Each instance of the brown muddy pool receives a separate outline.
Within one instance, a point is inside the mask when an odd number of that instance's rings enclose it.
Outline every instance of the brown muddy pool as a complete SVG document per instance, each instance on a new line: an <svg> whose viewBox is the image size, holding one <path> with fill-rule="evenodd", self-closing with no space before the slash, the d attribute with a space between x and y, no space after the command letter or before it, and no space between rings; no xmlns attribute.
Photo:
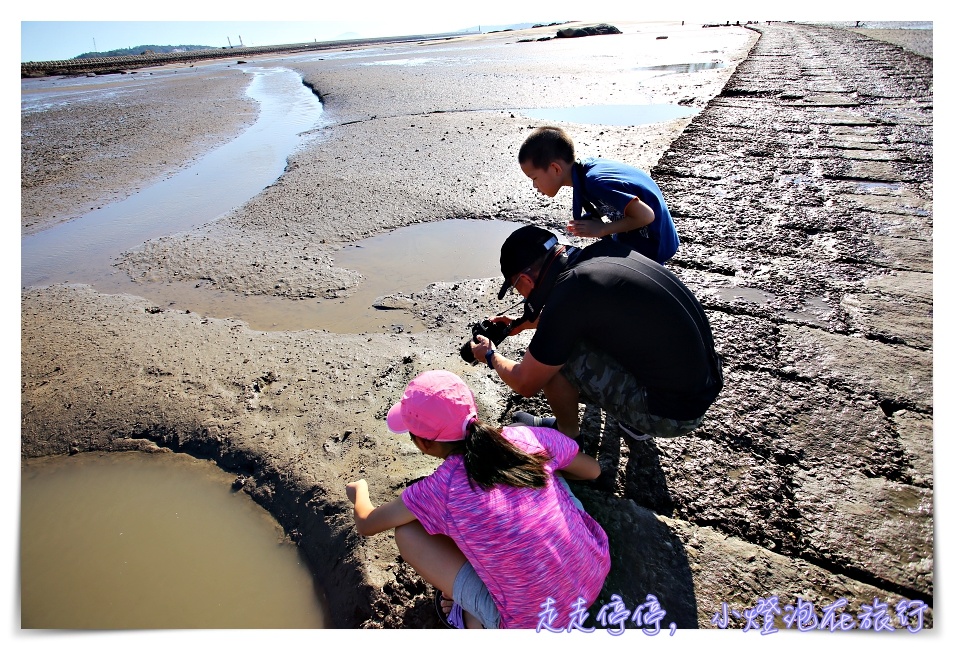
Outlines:
<svg viewBox="0 0 954 650"><path fill-rule="evenodd" d="M69 629L98 630L139 629L324 628L328 620L322 592L306 563L274 518L243 492L231 490L233 477L213 464L184 454L127 452L32 459L21 463L20 544L20 626L24 629Z"/></svg>
<svg viewBox="0 0 954 650"><path fill-rule="evenodd" d="M153 300L159 307L190 311L207 317L239 319L258 331L297 331L311 329L340 333L368 333L390 331L414 332L424 330L424 324L411 312L401 309L378 309L379 298L398 292L409 294L421 291L433 282L453 282L465 279L499 277L499 248L507 236L522 224L503 220L450 219L443 221L411 225L361 241L343 248L334 255L334 265L360 272L362 281L350 296L334 299L318 298L299 300L267 296L245 296L201 286L194 282L134 283L120 273L99 281L96 288L112 293L128 293Z"/></svg>

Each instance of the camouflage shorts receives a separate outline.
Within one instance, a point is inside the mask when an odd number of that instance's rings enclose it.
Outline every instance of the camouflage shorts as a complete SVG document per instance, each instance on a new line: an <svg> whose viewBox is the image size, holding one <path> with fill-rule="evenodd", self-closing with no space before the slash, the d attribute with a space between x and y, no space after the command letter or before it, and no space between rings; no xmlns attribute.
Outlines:
<svg viewBox="0 0 954 650"><path fill-rule="evenodd" d="M632 435L649 435L657 437L675 437L684 435L695 429L702 423L703 417L691 420L676 420L654 415L649 412L646 391L626 369L614 359L581 341L576 345L567 362L561 369L561 373L576 388L580 391L581 401L598 406L618 421Z"/></svg>

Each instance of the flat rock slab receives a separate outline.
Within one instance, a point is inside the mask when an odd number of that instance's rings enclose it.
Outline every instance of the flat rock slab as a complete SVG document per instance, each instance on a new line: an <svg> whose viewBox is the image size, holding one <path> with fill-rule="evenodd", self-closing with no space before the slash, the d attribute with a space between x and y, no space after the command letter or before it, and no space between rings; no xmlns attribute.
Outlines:
<svg viewBox="0 0 954 650"><path fill-rule="evenodd" d="M911 484L922 487L933 487L933 419L925 415L914 412L900 411L891 416L897 426L898 435L904 454L908 457L911 477Z"/></svg>
<svg viewBox="0 0 954 650"><path fill-rule="evenodd" d="M786 326L781 329L780 351L785 365L782 369L809 379L868 392L877 398L896 404L903 404L929 411L933 408L933 356L930 352L905 346L891 345L856 337L847 337L808 328Z"/></svg>
<svg viewBox="0 0 954 650"><path fill-rule="evenodd" d="M923 549L933 547L933 490L858 474L847 476L809 476L802 473L795 477L795 505L804 520L801 532L805 546L805 555L819 564L841 566L848 575L874 576L904 588L907 593L933 594L933 558L924 554Z"/></svg>
<svg viewBox="0 0 954 650"><path fill-rule="evenodd" d="M908 300L888 299L872 295L861 295L845 294L840 305L848 317L848 322L851 327L864 333L866 337L923 349L933 348L933 306Z"/></svg>
<svg viewBox="0 0 954 650"><path fill-rule="evenodd" d="M785 556L722 534L710 528L699 528L685 522L659 517L679 540L692 572L695 601L701 626L741 628L758 635L770 633L770 629L786 630L832 629L821 626L824 609L844 599L845 603L834 611L848 614L854 621L854 627L858 627L866 608L886 602L893 625L900 628L894 608L898 605L918 600L871 586L865 582L825 570L814 563ZM800 617L798 613L808 609L809 604L816 617ZM923 623L929 628L933 622L929 611ZM918 627L912 618L909 631Z"/></svg>

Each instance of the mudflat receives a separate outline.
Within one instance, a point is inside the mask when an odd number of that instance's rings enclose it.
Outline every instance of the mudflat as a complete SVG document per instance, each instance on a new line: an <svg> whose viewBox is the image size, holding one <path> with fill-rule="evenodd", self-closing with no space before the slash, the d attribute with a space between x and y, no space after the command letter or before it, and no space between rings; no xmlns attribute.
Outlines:
<svg viewBox="0 0 954 650"><path fill-rule="evenodd" d="M610 156L651 171L668 199L683 245L669 266L701 298L726 362L726 387L699 431L680 439L631 443L599 409L584 407L581 446L600 460L604 475L576 492L611 537L613 569L589 622L617 594L633 609L653 593L677 628L744 626L742 613L776 597L780 618L799 597L820 609L844 597L858 627L864 604L916 602L933 607L933 206L932 59L847 30L779 23L712 28L674 23L617 24L624 34L544 41L540 28L375 49L359 66L347 57L262 57L255 65L292 67L323 101L328 124L289 160L284 175L255 198L201 230L151 240L115 262L148 293L150 284L199 283L221 292L289 300L335 300L354 292L362 277L333 263L340 247L405 225L457 218L502 219L562 230L570 207L567 194L550 200L535 193L516 163L516 150L536 121L518 110L579 105L665 103L702 108L696 117L643 126L567 125L582 155ZM391 533L365 539L355 534L344 484L365 476L378 504L436 466L404 440L388 435L382 418L412 377L432 367L456 371L475 389L483 418L506 424L515 409L548 414L543 398L520 399L483 366L469 367L457 355L470 323L499 310L496 277L435 284L382 299L420 320L421 330L339 334L319 330L259 331L236 319L216 318L135 295L111 295L74 283L21 290L21 457L129 449L207 456L238 476L235 484L271 511L306 554L327 597L334 627L437 627L429 586L398 557ZM25 236L129 195L233 136L256 119L255 103L243 96L247 75L226 70L207 76L198 63L167 83L132 94L125 110L109 100L23 116L21 230ZM723 67L647 77L638 66L721 61ZM515 356L527 342L521 339L500 346ZM420 65L393 65L393 59L412 56Z"/></svg>

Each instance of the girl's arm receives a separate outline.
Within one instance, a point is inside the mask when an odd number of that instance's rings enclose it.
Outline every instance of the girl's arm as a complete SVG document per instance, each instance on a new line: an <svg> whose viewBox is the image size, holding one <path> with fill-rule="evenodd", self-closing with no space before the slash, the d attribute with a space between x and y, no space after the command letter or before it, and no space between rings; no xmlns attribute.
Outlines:
<svg viewBox="0 0 954 650"><path fill-rule="evenodd" d="M598 478L601 472L600 464L592 457L582 453L577 453L573 460L566 466L559 470L565 478L572 480L592 480Z"/></svg>
<svg viewBox="0 0 954 650"><path fill-rule="evenodd" d="M346 485L346 491L349 499L354 505L354 516L357 532L362 535L369 536L392 529L415 520L415 516L404 504L400 497L378 507L374 506L370 501L367 482L363 479Z"/></svg>

